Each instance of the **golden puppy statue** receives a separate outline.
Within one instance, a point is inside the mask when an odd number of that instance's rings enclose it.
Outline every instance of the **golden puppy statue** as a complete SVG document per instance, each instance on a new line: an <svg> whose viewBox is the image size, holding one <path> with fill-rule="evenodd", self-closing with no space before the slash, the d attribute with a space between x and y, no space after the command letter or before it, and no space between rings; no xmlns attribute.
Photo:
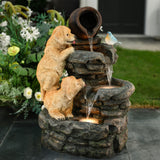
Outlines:
<svg viewBox="0 0 160 160"><path fill-rule="evenodd" d="M65 61L68 56L72 53L74 52L74 48L70 45L74 42L75 38L71 31L68 27L64 26L59 26L55 28L51 36L47 42L44 52L44 55L40 61L37 67L37 70L36 75L38 80L40 84L41 93L42 101L45 94L45 92L51 89L57 89L59 86L59 80L63 73L63 72L65 65Z"/></svg>
<svg viewBox="0 0 160 160"><path fill-rule="evenodd" d="M72 111L73 105L73 99L76 95L85 85L84 81L81 79L77 79L73 76L71 76L62 79L61 88L58 90L54 90L54 89L47 91L44 97L44 105L45 107L48 111L50 116L55 119L60 120L64 120L62 119L73 117Z"/></svg>

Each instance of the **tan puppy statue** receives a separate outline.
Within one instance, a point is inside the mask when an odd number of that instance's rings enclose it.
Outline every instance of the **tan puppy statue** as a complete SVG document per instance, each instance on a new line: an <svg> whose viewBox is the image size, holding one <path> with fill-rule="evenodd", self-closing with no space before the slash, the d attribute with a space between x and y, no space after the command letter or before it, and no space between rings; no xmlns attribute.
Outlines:
<svg viewBox="0 0 160 160"><path fill-rule="evenodd" d="M59 87L59 80L63 73L63 72L65 65L65 61L68 56L72 53L74 52L74 48L70 45L74 42L75 38L71 31L68 27L64 26L59 26L55 28L51 36L47 42L46 47L44 51L44 55L40 61L37 67L37 70L36 75L38 80L40 84L41 91L41 95L42 101L45 94L45 92L51 89L53 90L53 88L56 89Z"/></svg>
<svg viewBox="0 0 160 160"><path fill-rule="evenodd" d="M73 76L71 76L62 79L61 88L58 90L54 90L54 89L47 91L44 97L44 105L47 110L48 110L49 114L52 118L54 118L58 120L73 117L72 111L73 105L73 100L76 95L85 85L84 81L81 79L77 79Z"/></svg>

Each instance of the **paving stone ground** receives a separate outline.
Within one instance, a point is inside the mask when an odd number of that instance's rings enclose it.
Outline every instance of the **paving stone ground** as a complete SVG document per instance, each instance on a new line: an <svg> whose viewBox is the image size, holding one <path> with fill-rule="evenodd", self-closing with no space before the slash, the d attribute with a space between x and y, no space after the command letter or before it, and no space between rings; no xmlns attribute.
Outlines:
<svg viewBox="0 0 160 160"><path fill-rule="evenodd" d="M160 38L158 37L152 37L141 35L126 35L118 34L114 34L114 36L122 43L119 46L123 48L129 49L142 50L156 51L160 51ZM105 33L103 34L99 34L100 38L101 36L103 41L106 35Z"/></svg>
<svg viewBox="0 0 160 160"><path fill-rule="evenodd" d="M70 155L65 153L61 153L54 151L49 150L42 147L40 141L41 138L40 133L41 131L38 125L36 115L34 118L26 120L18 120L13 117L8 115L10 111L6 108L1 107L0 110L0 160L92 160L94 159ZM128 141L126 147L122 152L115 156L109 159L112 160L159 160L160 154L160 110L146 109L131 109L128 114ZM102 160L107 160L106 159L100 159Z"/></svg>

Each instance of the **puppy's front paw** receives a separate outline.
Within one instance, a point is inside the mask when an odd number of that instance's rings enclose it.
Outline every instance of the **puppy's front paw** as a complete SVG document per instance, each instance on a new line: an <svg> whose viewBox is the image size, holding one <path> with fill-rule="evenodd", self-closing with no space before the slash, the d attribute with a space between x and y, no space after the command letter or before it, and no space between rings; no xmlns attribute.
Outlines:
<svg viewBox="0 0 160 160"><path fill-rule="evenodd" d="M69 52L70 54L74 52L75 51L73 47L69 47L68 50L69 48Z"/></svg>
<svg viewBox="0 0 160 160"><path fill-rule="evenodd" d="M65 117L69 118L73 118L73 114L71 113L69 113L65 115L67 116Z"/></svg>
<svg viewBox="0 0 160 160"><path fill-rule="evenodd" d="M56 112L52 111L48 113L50 114L50 116L55 119L58 120L64 120L65 118L65 117L62 113L55 111Z"/></svg>
<svg viewBox="0 0 160 160"><path fill-rule="evenodd" d="M54 115L53 118L57 120L65 120L65 116L62 114L57 114L59 115Z"/></svg>

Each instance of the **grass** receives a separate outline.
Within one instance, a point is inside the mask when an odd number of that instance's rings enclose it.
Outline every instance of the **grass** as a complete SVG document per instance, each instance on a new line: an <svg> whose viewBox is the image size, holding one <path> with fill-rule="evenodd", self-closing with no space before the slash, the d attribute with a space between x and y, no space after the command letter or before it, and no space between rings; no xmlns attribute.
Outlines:
<svg viewBox="0 0 160 160"><path fill-rule="evenodd" d="M118 60L116 64L114 64L114 70L113 77L121 79L130 81L134 84L136 89L135 93L131 96L130 100L131 100L133 106L149 106L160 107L160 51L155 52L151 51L127 50L129 49L127 49L117 48L117 53L119 56Z"/></svg>

